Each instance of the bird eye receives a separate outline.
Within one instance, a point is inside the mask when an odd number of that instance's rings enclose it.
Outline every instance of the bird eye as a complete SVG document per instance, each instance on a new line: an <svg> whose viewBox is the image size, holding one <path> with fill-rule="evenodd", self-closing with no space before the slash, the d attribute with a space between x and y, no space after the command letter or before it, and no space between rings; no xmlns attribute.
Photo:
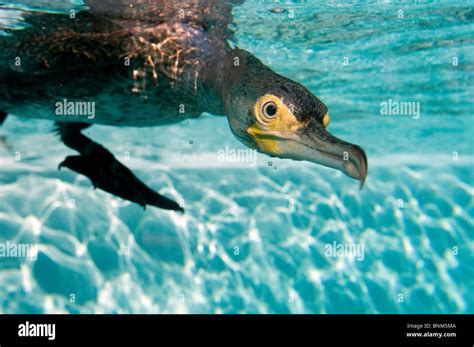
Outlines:
<svg viewBox="0 0 474 347"><path fill-rule="evenodd" d="M268 119L273 119L277 114L277 110L278 112L277 106L274 102L270 101L270 102L265 103L262 108L262 112L264 116Z"/></svg>

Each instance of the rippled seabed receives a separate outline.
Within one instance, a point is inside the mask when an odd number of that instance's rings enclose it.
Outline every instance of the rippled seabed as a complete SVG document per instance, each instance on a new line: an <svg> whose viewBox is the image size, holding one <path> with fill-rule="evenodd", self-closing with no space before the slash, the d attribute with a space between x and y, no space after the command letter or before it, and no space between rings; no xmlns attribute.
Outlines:
<svg viewBox="0 0 474 347"><path fill-rule="evenodd" d="M9 145L1 147L0 192L0 242L39 243L38 260L0 259L0 307L2 312L194 312L266 312L321 313L474 312L473 201L473 40L474 21L473 2L380 3L341 2L276 4L287 11L272 14L275 2L249 1L234 11L238 45L254 53L278 72L304 83L327 103L332 111L332 133L364 147L369 157L369 174L364 190L359 192L357 183L337 172L314 165L257 157L257 167L218 162L217 151L224 148L243 148L232 136L225 119L210 116L169 127L141 129L95 126L87 133L112 151L150 186L184 203L187 213L182 215L151 208L146 210L100 191L93 191L89 180L66 170L57 171L57 164L72 153L50 132L52 123L9 117L1 130ZM381 117L379 104L388 99L421 102L421 117ZM363 244L364 258L325 256L325 244ZM42 1L39 7L50 10L61 9L57 3ZM17 26L11 17L0 20ZM14 157L16 152L22 153L19 162ZM292 8L296 18L287 18ZM342 64L346 56L350 65Z"/></svg>

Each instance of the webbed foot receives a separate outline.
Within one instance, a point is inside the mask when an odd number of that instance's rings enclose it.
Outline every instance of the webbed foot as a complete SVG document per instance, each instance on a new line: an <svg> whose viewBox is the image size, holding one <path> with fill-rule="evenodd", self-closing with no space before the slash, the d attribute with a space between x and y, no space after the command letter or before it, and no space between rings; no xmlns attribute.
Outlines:
<svg viewBox="0 0 474 347"><path fill-rule="evenodd" d="M175 202L157 193L148 187L133 174L131 170L118 161L107 149L83 135L80 131L90 125L81 123L62 123L57 122L58 131L63 141L67 146L76 150L82 155L74 156L68 156L59 166L59 168L66 167L89 178L94 186L124 199L137 203L145 208L149 205L164 209L184 212L184 209Z"/></svg>

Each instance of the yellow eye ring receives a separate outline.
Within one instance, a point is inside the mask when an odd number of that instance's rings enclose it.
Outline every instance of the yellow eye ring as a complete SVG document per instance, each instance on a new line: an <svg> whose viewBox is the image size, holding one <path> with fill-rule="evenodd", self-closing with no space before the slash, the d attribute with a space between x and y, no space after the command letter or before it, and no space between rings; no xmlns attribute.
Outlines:
<svg viewBox="0 0 474 347"><path fill-rule="evenodd" d="M270 94L266 94L257 100L254 107L254 111L257 119L259 123L265 126L269 125L271 123L277 122L281 115L285 113L286 107L283 103L280 98Z"/></svg>
<svg viewBox="0 0 474 347"><path fill-rule="evenodd" d="M330 118L329 111L328 114L327 112L323 118L323 124L325 128L327 128L330 122Z"/></svg>
<svg viewBox="0 0 474 347"><path fill-rule="evenodd" d="M254 106L254 112L258 124L265 129L274 130L283 130L287 131L301 126L300 122L296 119L291 110L283 101L283 100L276 96L271 94L266 94L257 100Z"/></svg>
<svg viewBox="0 0 474 347"><path fill-rule="evenodd" d="M269 120L273 119L277 116L278 110L278 108L275 102L271 101L267 101L269 102L265 102L262 107L262 114L265 118Z"/></svg>

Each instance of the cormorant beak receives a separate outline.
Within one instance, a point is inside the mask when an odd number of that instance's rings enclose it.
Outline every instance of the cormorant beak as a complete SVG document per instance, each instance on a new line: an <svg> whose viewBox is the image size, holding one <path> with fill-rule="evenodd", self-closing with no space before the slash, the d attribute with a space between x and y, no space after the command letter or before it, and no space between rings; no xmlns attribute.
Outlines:
<svg viewBox="0 0 474 347"><path fill-rule="evenodd" d="M360 181L360 190L363 187L367 174L368 167L366 154L362 148L354 144L349 143L339 139L328 132L323 125L312 119L300 129L293 131L267 131L256 134L260 139L261 144L264 137L267 143L270 141L275 142L273 149L269 154L284 158L309 161L344 172L348 176Z"/></svg>
<svg viewBox="0 0 474 347"><path fill-rule="evenodd" d="M363 186L367 175L368 167L367 158L363 149L357 145L346 142L330 134L322 124L314 122L301 129L293 146L298 148L297 154L303 159L328 167L334 168L343 172L348 176L360 181L360 190Z"/></svg>

